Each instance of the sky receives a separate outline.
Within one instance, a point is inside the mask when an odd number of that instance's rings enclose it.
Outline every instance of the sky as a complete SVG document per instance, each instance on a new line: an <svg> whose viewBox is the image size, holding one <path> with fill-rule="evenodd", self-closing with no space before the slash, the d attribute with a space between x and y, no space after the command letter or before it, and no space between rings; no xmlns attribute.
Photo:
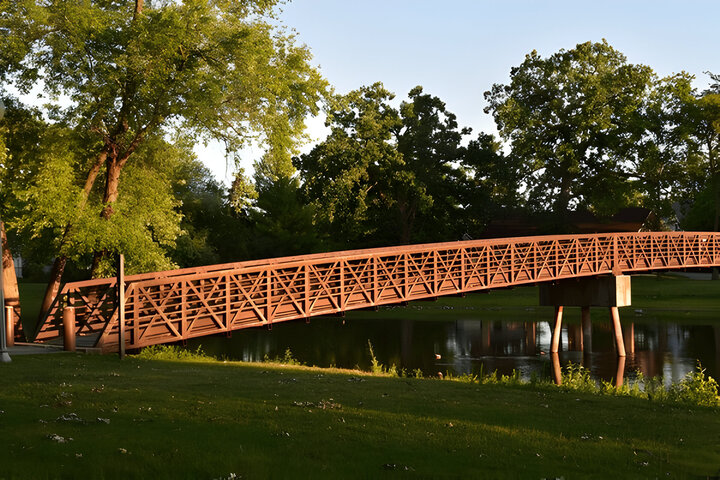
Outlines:
<svg viewBox="0 0 720 480"><path fill-rule="evenodd" d="M281 7L280 20L287 28L296 30L299 42L307 45L313 54L313 62L339 94L380 81L402 101L413 86L421 85L426 93L439 97L457 117L459 125L471 127L475 135L481 131L495 133L494 120L482 111L486 105L483 94L495 83L508 83L511 68L522 63L524 56L534 50L544 57L587 41L599 42L604 39L632 63L649 65L660 77L683 71L696 75L696 88L703 89L710 83L705 71L720 73L720 1L664 1L660 0L588 1L380 0L295 0ZM219 179L229 183L232 173L219 146L198 149L199 157ZM308 120L310 135L319 140L326 134L322 118ZM257 148L243 152L243 166L247 172L262 154ZM312 145L305 145L302 151L308 151Z"/></svg>

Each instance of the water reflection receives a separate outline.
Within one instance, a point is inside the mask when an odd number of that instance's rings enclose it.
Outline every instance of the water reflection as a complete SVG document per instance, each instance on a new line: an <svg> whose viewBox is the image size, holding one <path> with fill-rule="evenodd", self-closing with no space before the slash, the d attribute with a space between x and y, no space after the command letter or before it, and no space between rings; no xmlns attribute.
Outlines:
<svg viewBox="0 0 720 480"><path fill-rule="evenodd" d="M370 358L367 343L371 341L377 360L386 365L394 365L409 372L420 369L425 376L450 373L456 375L496 372L507 375L516 370L524 380L534 375L545 378L557 378L559 367L571 362L585 366L594 378L617 382L633 378L639 370L647 377L663 376L666 382L679 381L701 361L708 374L716 378L720 369L720 327L693 323L686 316L681 323L661 321L622 322L627 359L618 360L611 321L593 318L593 323L577 321L564 322L558 355L549 355L552 338L551 313L539 308L536 314L511 314L516 317L530 316L529 321L514 321L505 313L499 318L471 318L455 320L382 319L382 312L359 318L318 318L307 324L300 322L275 324L272 330L252 329L233 332L232 337L205 337L188 342L190 349L202 345L204 351L216 356L247 361L259 361L267 357L281 357L289 347L296 359L310 365L370 369Z"/></svg>

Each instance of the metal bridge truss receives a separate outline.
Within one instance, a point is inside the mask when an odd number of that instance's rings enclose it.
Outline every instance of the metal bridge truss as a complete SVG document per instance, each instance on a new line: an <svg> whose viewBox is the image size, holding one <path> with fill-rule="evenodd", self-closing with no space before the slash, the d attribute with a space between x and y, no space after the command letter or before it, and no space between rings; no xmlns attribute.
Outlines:
<svg viewBox="0 0 720 480"><path fill-rule="evenodd" d="M526 237L403 246L308 255L127 276L125 283L125 346L130 349L259 326L271 327L274 323L435 297L577 277L713 266L720 266L720 233L674 232L648 232ZM75 308L77 337L91 337L96 347L106 351L118 351L119 337L117 279L111 278L65 284L44 321L39 324L35 334L35 341L45 341L62 336L62 309L68 306Z"/></svg>

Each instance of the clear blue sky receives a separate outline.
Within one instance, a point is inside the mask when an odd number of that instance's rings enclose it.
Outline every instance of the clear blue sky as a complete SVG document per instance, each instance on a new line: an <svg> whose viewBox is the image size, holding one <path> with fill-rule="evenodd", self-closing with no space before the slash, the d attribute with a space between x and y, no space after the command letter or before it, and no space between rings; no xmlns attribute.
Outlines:
<svg viewBox="0 0 720 480"><path fill-rule="evenodd" d="M600 41L604 38L615 48L626 55L629 62L649 65L661 77L684 70L696 76L696 86L701 89L707 86L709 78L703 71L720 72L720 1L577 1L367 0L294 0L283 7L280 18L284 25L297 31L299 41L310 48L323 74L340 94L381 80L401 101L413 86L422 85L425 91L442 99L450 111L456 114L460 125L472 127L474 131L496 132L492 118L482 112L485 105L483 94L494 83L507 83L511 67L519 65L526 54L535 48L543 57L586 41ZM222 179L225 175L224 159L204 153L201 157ZM247 169L260 153L250 151L243 162ZM320 134L322 121L310 122L312 134Z"/></svg>

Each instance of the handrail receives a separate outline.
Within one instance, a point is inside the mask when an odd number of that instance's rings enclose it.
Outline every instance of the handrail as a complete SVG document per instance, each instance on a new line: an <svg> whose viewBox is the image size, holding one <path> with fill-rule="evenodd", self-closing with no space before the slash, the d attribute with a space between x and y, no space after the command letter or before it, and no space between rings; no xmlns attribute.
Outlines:
<svg viewBox="0 0 720 480"><path fill-rule="evenodd" d="M171 341L300 318L443 295L575 277L615 273L660 270L720 265L720 233L694 232L643 232L624 233L519 237L385 247L294 256L127 276L128 292L126 296L126 330L129 334L128 348ZM115 278L67 283L62 291L76 298L82 308L78 329L87 334L102 332L99 342L112 346L117 323L111 299ZM39 340L51 338L56 332L50 316L37 330Z"/></svg>

